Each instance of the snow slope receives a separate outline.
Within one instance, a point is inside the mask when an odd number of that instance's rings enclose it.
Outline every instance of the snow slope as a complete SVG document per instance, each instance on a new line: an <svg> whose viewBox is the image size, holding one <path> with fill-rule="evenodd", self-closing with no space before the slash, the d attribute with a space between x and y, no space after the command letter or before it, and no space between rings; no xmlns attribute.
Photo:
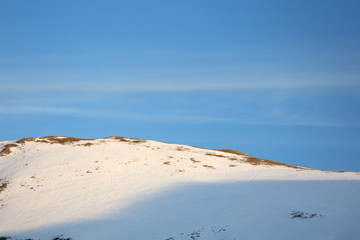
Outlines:
<svg viewBox="0 0 360 240"><path fill-rule="evenodd" d="M298 167L257 159L236 151L219 151L174 144L119 137L112 137L103 139L85 140L63 137L44 137L14 141L0 142L0 225L0 236L9 236L15 239L51 239L55 236L63 235L74 240L112 239L152 240L178 240L303 239L360 239L360 173L344 172L329 172Z"/></svg>

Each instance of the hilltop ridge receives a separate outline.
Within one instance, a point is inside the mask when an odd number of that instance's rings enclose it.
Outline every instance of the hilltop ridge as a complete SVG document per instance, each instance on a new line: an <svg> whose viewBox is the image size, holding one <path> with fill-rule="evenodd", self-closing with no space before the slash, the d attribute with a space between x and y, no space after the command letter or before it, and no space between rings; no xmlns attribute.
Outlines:
<svg viewBox="0 0 360 240"><path fill-rule="evenodd" d="M305 236L310 239L314 236L330 237L332 233L325 233L326 225L340 227L338 231L344 234L351 228L352 235L358 237L360 233L354 224L360 220L358 214L360 195L356 190L359 186L360 174L350 172L331 172L305 168L257 158L238 151L226 149L217 150L132 138L114 136L101 139L83 139L68 137L49 136L0 142L0 236L8 236L19 239L31 238L45 240L62 234L75 240L116 239L201 240L265 239L265 235L283 239L301 239ZM250 223L262 224L263 232L259 233ZM305 231L298 237L292 235L299 230ZM334 225L339 218L347 220L340 224ZM309 223L300 224L296 219L302 219ZM288 227L280 230L283 225Z"/></svg>

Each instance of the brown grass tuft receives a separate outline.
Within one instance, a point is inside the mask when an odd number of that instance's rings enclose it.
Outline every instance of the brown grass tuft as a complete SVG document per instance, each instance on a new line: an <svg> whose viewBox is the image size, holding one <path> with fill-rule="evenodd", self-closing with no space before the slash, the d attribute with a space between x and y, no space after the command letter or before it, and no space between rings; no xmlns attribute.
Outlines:
<svg viewBox="0 0 360 240"><path fill-rule="evenodd" d="M180 146L179 146L174 149L177 151L185 151L190 149Z"/></svg>
<svg viewBox="0 0 360 240"><path fill-rule="evenodd" d="M3 149L0 153L0 157L6 156L7 155L11 153L12 152L12 148L14 148L18 147L18 144L8 144L6 145L5 145Z"/></svg>
<svg viewBox="0 0 360 240"><path fill-rule="evenodd" d="M134 138L130 139L132 140L132 143L145 143L146 141L146 140Z"/></svg>
<svg viewBox="0 0 360 240"><path fill-rule="evenodd" d="M48 141L49 143L54 144L62 144L78 142L84 140L93 140L91 139L84 139L72 137L63 137L51 136L47 136L45 137L41 137L41 139L49 140Z"/></svg>
<svg viewBox="0 0 360 240"><path fill-rule="evenodd" d="M216 168L210 165L201 165L204 167L211 169L215 169Z"/></svg>
<svg viewBox="0 0 360 240"><path fill-rule="evenodd" d="M170 165L172 163L169 161L167 161L162 163L165 165Z"/></svg>
<svg viewBox="0 0 360 240"><path fill-rule="evenodd" d="M29 138L24 138L17 141L16 142L16 143L20 143L20 144L28 142L33 142L37 139L32 137L31 137Z"/></svg>
<svg viewBox="0 0 360 240"><path fill-rule="evenodd" d="M126 142L138 144L136 143L144 143L147 141L143 139L133 138L129 138L121 136L110 136L112 137L107 137L112 139L119 140L121 142Z"/></svg>
<svg viewBox="0 0 360 240"><path fill-rule="evenodd" d="M67 137L49 136L44 136L46 137L32 138L26 138L16 141L16 143L23 144L27 142L37 142L55 144L64 144L78 142L84 140L94 140L92 139L86 139L71 137Z"/></svg>
<svg viewBox="0 0 360 240"><path fill-rule="evenodd" d="M220 157L222 158L226 157L226 156L218 154L210 153L206 153L206 155L211 156Z"/></svg>
<svg viewBox="0 0 360 240"><path fill-rule="evenodd" d="M9 183L10 182L1 182L0 180L0 193L6 189Z"/></svg>
<svg viewBox="0 0 360 240"><path fill-rule="evenodd" d="M245 157L245 162L254 165L259 165L278 166L284 166L292 168L301 169L303 169L304 168L293 165L283 163L269 160L262 159L254 157L251 156L242 152L230 149L222 149L220 150L216 150L219 151L234 154ZM237 159L232 157L228 157L229 160L237 160Z"/></svg>
<svg viewBox="0 0 360 240"><path fill-rule="evenodd" d="M219 151L233 154L244 156L248 156L248 155L242 152L230 149L220 149L215 151Z"/></svg>
<svg viewBox="0 0 360 240"><path fill-rule="evenodd" d="M107 137L109 138L117 140L121 142L130 142L130 139L125 137L119 136L110 136L112 137Z"/></svg>
<svg viewBox="0 0 360 240"><path fill-rule="evenodd" d="M95 144L92 143L84 143L86 144L82 144L82 146L91 146Z"/></svg>
<svg viewBox="0 0 360 240"><path fill-rule="evenodd" d="M300 169L302 168L294 165L293 165L277 162L276 161L266 160L250 156L247 156L245 160L245 162L253 165L260 165L277 166L284 166L292 168Z"/></svg>
<svg viewBox="0 0 360 240"><path fill-rule="evenodd" d="M190 160L194 163L200 163L202 161L197 160L194 158L190 158Z"/></svg>

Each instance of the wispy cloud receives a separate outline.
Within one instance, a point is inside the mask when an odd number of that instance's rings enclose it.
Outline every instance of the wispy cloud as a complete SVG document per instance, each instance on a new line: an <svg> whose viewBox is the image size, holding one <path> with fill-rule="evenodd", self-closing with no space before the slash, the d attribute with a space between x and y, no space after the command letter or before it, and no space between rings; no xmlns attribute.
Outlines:
<svg viewBox="0 0 360 240"><path fill-rule="evenodd" d="M138 112L133 112L113 110L86 109L76 108L53 107L35 106L20 106L16 107L0 107L0 117L6 115L9 120L11 115L53 115L73 117L96 118L122 120L129 120L172 123L188 123L192 124L213 123L238 124L247 125L289 126L306 126L329 127L359 127L360 124L355 122L344 124L328 119L319 119L312 117L297 114L281 113L265 113L260 116L256 116L244 114L244 116L235 118L223 116L223 117L212 116L203 114L198 115L191 112L179 114L180 113L154 113L150 114Z"/></svg>
<svg viewBox="0 0 360 240"><path fill-rule="evenodd" d="M105 81L100 83L84 82L71 83L61 82L63 83L57 82L53 84L48 83L14 84L2 84L2 91L13 92L64 92L62 91L71 92L124 92L128 93L135 92L170 92L193 91L214 91L235 90L278 89L287 89L310 88L325 88L348 87L360 87L360 78L359 80L325 81L308 80L290 81L283 80L271 81L253 81L249 80L209 82L204 82L182 83L178 81L173 82L169 81L159 82L153 82L151 81L143 83L107 82Z"/></svg>
<svg viewBox="0 0 360 240"><path fill-rule="evenodd" d="M20 106L16 107L0 107L0 114L13 115L23 114L54 115L73 116L91 118L119 119L134 120L146 121L167 122L174 122L203 123L210 122L226 122L227 119L219 117L207 116L190 114L162 113L156 113L148 114L137 112L131 112L115 110L84 109L78 108L49 107L40 106Z"/></svg>

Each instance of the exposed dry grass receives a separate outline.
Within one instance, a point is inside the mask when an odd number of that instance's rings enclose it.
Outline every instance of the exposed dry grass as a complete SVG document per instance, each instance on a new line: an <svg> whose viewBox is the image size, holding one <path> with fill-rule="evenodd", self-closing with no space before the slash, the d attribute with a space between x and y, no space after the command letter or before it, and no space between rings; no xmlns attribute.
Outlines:
<svg viewBox="0 0 360 240"><path fill-rule="evenodd" d="M262 159L254 157L251 156L242 152L230 149L220 149L222 150L217 150L219 151L234 154L245 157L244 161L247 163L254 165L259 165L278 166L284 166L292 168L301 169L303 168L293 165L283 163L269 160ZM236 160L238 159L234 158L230 157L229 160Z"/></svg>
<svg viewBox="0 0 360 240"><path fill-rule="evenodd" d="M82 144L82 146L91 146L95 144L92 143L84 143L86 144Z"/></svg>
<svg viewBox="0 0 360 240"><path fill-rule="evenodd" d="M3 181L2 182L0 178L0 193L6 189L9 183L10 182Z"/></svg>
<svg viewBox="0 0 360 240"><path fill-rule="evenodd" d="M190 158L190 160L194 163L200 163L202 161L197 160L194 158Z"/></svg>
<svg viewBox="0 0 360 240"><path fill-rule="evenodd" d="M269 160L266 160L250 156L247 156L245 160L245 162L246 162L253 165L260 165L277 166L283 166L293 168L300 169L302 168L294 165L292 165L283 163Z"/></svg>
<svg viewBox="0 0 360 240"><path fill-rule="evenodd" d="M71 143L78 142L84 140L94 140L92 139L84 139L72 137L60 137L52 136L48 136L46 137L41 137L41 139L48 140L48 142L54 144L54 143L61 144Z"/></svg>
<svg viewBox="0 0 360 240"><path fill-rule="evenodd" d="M132 143L144 143L147 141L143 139L132 138Z"/></svg>
<svg viewBox="0 0 360 240"><path fill-rule="evenodd" d="M322 172L329 173L346 173L346 171L324 171Z"/></svg>
<svg viewBox="0 0 360 240"><path fill-rule="evenodd" d="M37 142L55 144L64 144L78 142L84 140L94 140L92 139L86 139L71 137L67 137L49 136L44 136L46 137L32 138L26 138L18 140L18 141L15 142L21 144L28 142Z"/></svg>
<svg viewBox="0 0 360 240"><path fill-rule="evenodd" d="M211 156L219 157L223 158L226 157L226 156L218 154L212 153L206 153L206 155Z"/></svg>
<svg viewBox="0 0 360 240"><path fill-rule="evenodd" d="M170 165L172 163L169 161L167 161L162 163L165 165Z"/></svg>
<svg viewBox="0 0 360 240"><path fill-rule="evenodd" d="M134 144L140 143L144 143L147 141L143 139L133 138L129 138L121 136L112 136L107 138L115 139L121 142L136 143Z"/></svg>
<svg viewBox="0 0 360 240"><path fill-rule="evenodd" d="M230 149L220 149L215 151L219 151L229 153L238 155L243 156L248 156L248 155L242 152Z"/></svg>
<svg viewBox="0 0 360 240"><path fill-rule="evenodd" d="M18 144L8 144L6 145L5 145L3 149L0 153L0 157L6 156L7 155L11 153L12 152L12 148L14 148L18 147Z"/></svg>
<svg viewBox="0 0 360 240"><path fill-rule="evenodd" d="M121 142L130 142L130 139L125 137L119 136L110 136L112 137L107 137L109 138L117 140Z"/></svg>
<svg viewBox="0 0 360 240"><path fill-rule="evenodd" d="M17 141L16 142L16 143L20 143L20 144L28 142L35 142L36 140L37 139L32 137L30 138L24 138Z"/></svg>
<svg viewBox="0 0 360 240"><path fill-rule="evenodd" d="M210 165L201 165L204 167L211 169L215 169L215 167Z"/></svg>
<svg viewBox="0 0 360 240"><path fill-rule="evenodd" d="M179 146L174 149L177 151L185 151L189 150L189 148L181 147L183 146Z"/></svg>

